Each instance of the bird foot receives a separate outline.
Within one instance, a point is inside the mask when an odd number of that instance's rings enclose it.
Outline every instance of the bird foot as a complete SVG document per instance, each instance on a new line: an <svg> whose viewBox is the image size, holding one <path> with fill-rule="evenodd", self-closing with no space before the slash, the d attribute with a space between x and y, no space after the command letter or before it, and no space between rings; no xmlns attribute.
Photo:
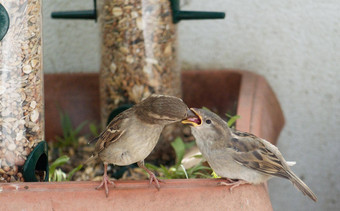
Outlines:
<svg viewBox="0 0 340 211"><path fill-rule="evenodd" d="M230 190L230 193L232 193L232 190L240 185L244 184L248 184L249 183L243 180L234 181L234 180L227 178L225 179L229 182L219 182L218 185L231 186L229 190Z"/></svg>
<svg viewBox="0 0 340 211"><path fill-rule="evenodd" d="M155 184L155 187L159 190L160 190L160 186L159 182L161 182L165 183L165 182L159 179L157 179L157 178L153 172L152 172L144 166L144 161L139 161L141 162L137 162L138 166L143 169L148 173L150 177L150 183L149 181L150 186L151 184L154 180Z"/></svg>
<svg viewBox="0 0 340 211"><path fill-rule="evenodd" d="M155 184L155 187L158 189L156 190L160 190L160 186L159 182L161 182L165 183L164 181L157 178L154 173L150 172L149 173L150 178L149 182L150 186L154 180Z"/></svg>
<svg viewBox="0 0 340 211"><path fill-rule="evenodd" d="M115 188L115 183L109 179L109 178L106 174L105 176L104 174L103 179L100 185L95 188L96 189L98 190L99 189L104 186L106 195L107 198L108 196L109 191L108 188L108 183L113 185Z"/></svg>

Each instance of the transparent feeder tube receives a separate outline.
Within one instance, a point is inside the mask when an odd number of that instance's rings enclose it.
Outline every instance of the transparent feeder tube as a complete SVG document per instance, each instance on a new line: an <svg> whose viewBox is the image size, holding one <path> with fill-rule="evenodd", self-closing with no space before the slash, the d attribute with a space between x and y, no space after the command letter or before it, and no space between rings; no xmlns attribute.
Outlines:
<svg viewBox="0 0 340 211"><path fill-rule="evenodd" d="M172 21L172 14L169 0L145 0L137 1L115 0L98 0L99 12L99 22L101 26L102 40L102 57L100 77L101 105L102 122L104 126L111 111L124 104L135 104L153 93L172 95L181 97L180 71L177 60L177 40L176 27Z"/></svg>
<svg viewBox="0 0 340 211"><path fill-rule="evenodd" d="M42 41L41 0L0 0L0 2L8 12L10 23L8 31L0 43L0 143L0 182L7 182L24 181L23 171L23 167L28 157L38 143L44 140L44 110L43 87L42 54ZM36 172L38 182L45 176Z"/></svg>

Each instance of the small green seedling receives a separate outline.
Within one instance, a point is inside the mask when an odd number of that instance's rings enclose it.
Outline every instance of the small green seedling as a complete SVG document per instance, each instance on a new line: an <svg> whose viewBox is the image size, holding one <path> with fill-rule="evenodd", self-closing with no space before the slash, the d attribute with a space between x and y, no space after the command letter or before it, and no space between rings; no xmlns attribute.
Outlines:
<svg viewBox="0 0 340 211"><path fill-rule="evenodd" d="M168 167L162 166L164 165L160 165L160 167L147 163L146 167L158 172L160 174L160 178L163 179L168 179L199 178L197 177L211 178L210 173L212 168L202 165L202 162L201 162L195 166L188 169L185 169L183 165L181 164L185 153L187 149L189 149L196 144L195 143L195 142L188 143L184 143L182 139L178 137L171 144L175 152L176 156L176 161L175 165Z"/></svg>
<svg viewBox="0 0 340 211"><path fill-rule="evenodd" d="M90 131L94 137L98 137L100 133L99 130L100 132L100 128L97 124L91 123L90 122L89 127Z"/></svg>
<svg viewBox="0 0 340 211"><path fill-rule="evenodd" d="M69 171L68 175L59 168L57 168L61 166L68 162L70 159L68 156L64 155L55 160L50 166L49 169L49 181L53 181L57 182L62 181L69 181L71 180L73 175L83 167L83 165L79 165L70 172Z"/></svg>
<svg viewBox="0 0 340 211"><path fill-rule="evenodd" d="M240 115L236 115L232 116L232 115L226 113L225 115L230 119L227 121L227 123L230 128L233 127L236 122L237 118L238 119L242 117Z"/></svg>
<svg viewBox="0 0 340 211"><path fill-rule="evenodd" d="M78 145L78 140L79 136L78 136L80 132L87 123L87 121L83 122L77 127L74 129L72 124L71 119L68 114L62 111L60 111L60 115L61 125L63 133L63 135L62 137L58 136L56 138L57 142L55 142L54 147L54 148L63 149L61 148L71 147L76 148Z"/></svg>

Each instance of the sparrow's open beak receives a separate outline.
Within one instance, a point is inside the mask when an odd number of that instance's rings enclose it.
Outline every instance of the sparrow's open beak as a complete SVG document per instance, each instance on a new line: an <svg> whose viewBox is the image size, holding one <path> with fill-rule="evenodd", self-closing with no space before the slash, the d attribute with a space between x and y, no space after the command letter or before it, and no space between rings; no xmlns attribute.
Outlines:
<svg viewBox="0 0 340 211"><path fill-rule="evenodd" d="M201 125L202 121L202 119L200 115L196 112L194 108L190 108L192 109L188 110L187 114L187 118L184 120L182 120L182 121L183 124L187 124L193 126L197 126Z"/></svg>

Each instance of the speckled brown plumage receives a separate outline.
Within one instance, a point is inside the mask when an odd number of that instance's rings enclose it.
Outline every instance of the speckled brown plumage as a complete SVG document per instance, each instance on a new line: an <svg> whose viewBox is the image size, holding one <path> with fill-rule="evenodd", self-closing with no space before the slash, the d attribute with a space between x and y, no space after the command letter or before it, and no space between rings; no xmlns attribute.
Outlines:
<svg viewBox="0 0 340 211"><path fill-rule="evenodd" d="M152 95L141 102L122 112L113 119L106 128L93 142L96 142L95 151L88 161L88 162L98 157L104 162L104 173L103 182L96 188L105 187L106 195L108 195L108 190L107 183L112 183L108 178L106 171L108 163L121 166L129 165L133 163L137 163L142 168L146 170L150 176L150 184L153 180L159 190L160 186L158 180L153 173L144 167L144 159L149 155L156 145L163 128L167 125L181 120L187 117L188 110L189 110L185 103L179 98L171 96L161 95Z"/></svg>
<svg viewBox="0 0 340 211"><path fill-rule="evenodd" d="M196 115L197 120L191 118L181 122L191 125L192 133L196 140L198 147L214 171L220 176L227 178L231 181L236 179L240 181L230 184L237 186L246 183L256 184L264 182L273 176L276 176L288 179L304 194L309 196L315 202L317 198L307 185L293 173L289 166L290 163L285 161L278 148L267 141L263 139L259 138L252 134L230 129L225 121L224 121L217 115L210 111L202 109L191 109ZM221 184L230 185L224 182Z"/></svg>

